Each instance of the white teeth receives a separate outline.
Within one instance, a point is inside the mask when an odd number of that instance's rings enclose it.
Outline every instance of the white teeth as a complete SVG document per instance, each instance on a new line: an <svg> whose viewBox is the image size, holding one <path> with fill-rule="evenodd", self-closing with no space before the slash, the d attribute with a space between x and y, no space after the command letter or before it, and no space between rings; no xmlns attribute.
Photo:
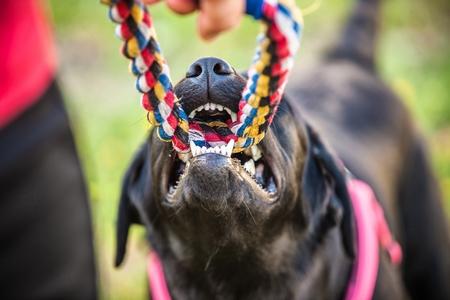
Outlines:
<svg viewBox="0 0 450 300"><path fill-rule="evenodd" d="M233 123L234 122L237 120L237 114L233 112L231 112L230 115Z"/></svg>
<svg viewBox="0 0 450 300"><path fill-rule="evenodd" d="M197 147L193 141L190 141L190 146L191 152L194 157L198 155L199 153L198 149L201 147Z"/></svg>
<svg viewBox="0 0 450 300"><path fill-rule="evenodd" d="M253 145L251 148L252 157L254 161L258 161L262 156L262 154L258 146L257 145Z"/></svg>
<svg viewBox="0 0 450 300"><path fill-rule="evenodd" d="M235 122L237 119L237 114L233 112L228 108L225 107L220 104L214 103L205 103L207 104L197 107L197 108L190 112L189 117L191 119L195 117L196 113L197 113L203 110L208 111L222 111L224 110L229 114L232 121L233 122Z"/></svg>
<svg viewBox="0 0 450 300"><path fill-rule="evenodd" d="M227 145L226 148L226 153L228 154L225 154L229 157L231 157L231 156L234 146L235 141L234 140L230 140Z"/></svg>
<svg viewBox="0 0 450 300"><path fill-rule="evenodd" d="M226 146L224 145L220 146L210 147L208 148L204 146L202 147L196 146L194 142L190 140L190 146L191 152L193 157L195 157L202 154L209 153L214 153L223 155L229 157L231 157L232 152L234 145L234 140L230 140Z"/></svg>
<svg viewBox="0 0 450 300"><path fill-rule="evenodd" d="M228 108L224 107L224 109L230 116L231 118L233 113L229 108Z"/></svg>
<svg viewBox="0 0 450 300"><path fill-rule="evenodd" d="M255 164L253 159L249 159L244 165L244 169L253 176L255 175Z"/></svg>

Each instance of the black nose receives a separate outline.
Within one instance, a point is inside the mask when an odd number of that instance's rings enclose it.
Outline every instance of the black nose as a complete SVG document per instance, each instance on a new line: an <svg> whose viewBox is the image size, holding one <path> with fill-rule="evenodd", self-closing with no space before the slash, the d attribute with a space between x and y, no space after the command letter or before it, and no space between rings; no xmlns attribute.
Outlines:
<svg viewBox="0 0 450 300"><path fill-rule="evenodd" d="M226 61L212 57L206 57L196 61L187 69L186 77L175 86L175 93L180 100L184 110L188 114L194 109L209 102L213 102L225 106L235 112L238 110L238 104L241 98L241 93L245 85L245 81Z"/></svg>
<svg viewBox="0 0 450 300"><path fill-rule="evenodd" d="M217 58L211 57L202 58L194 62L188 69L186 74L186 78L196 78L200 80L205 79L209 79L211 83L216 80L220 80L221 77L231 75L234 71L228 63L223 60Z"/></svg>

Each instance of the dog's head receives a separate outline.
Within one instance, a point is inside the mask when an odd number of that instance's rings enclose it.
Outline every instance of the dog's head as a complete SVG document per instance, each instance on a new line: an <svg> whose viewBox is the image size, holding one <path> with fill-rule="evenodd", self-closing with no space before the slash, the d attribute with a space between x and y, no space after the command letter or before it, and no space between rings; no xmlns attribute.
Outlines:
<svg viewBox="0 0 450 300"><path fill-rule="evenodd" d="M315 247L330 228L338 225L342 234L344 247L349 255L353 255L352 228L351 214L342 171L316 135L285 100L281 104L272 124L262 142L244 152L231 155L226 147L208 151L196 149L193 156L179 156L169 143L160 142L154 133L139 152L125 177L119 212L118 229L118 249L116 264L120 264L123 259L128 230L131 223L141 223L146 226L151 244L160 254L169 253L189 268L205 270L209 264L221 269L234 260L251 266L267 259L273 264L281 263L288 252L298 251L299 247ZM176 93L192 122L212 121L231 122L235 117L245 80L225 62L214 58L204 58L194 63L189 69L185 77L175 88Z"/></svg>

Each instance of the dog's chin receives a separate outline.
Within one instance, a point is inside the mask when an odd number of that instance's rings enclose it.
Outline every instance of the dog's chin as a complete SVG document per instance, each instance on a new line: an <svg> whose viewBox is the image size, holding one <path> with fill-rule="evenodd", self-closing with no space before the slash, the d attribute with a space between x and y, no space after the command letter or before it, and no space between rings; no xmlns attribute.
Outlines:
<svg viewBox="0 0 450 300"><path fill-rule="evenodd" d="M171 173L167 183L167 192L162 202L162 206L168 217L166 224L179 239L185 241L188 248L193 248L189 244L195 244L195 252L202 253L209 253L216 248L221 248L233 245L237 247L244 247L262 232L261 228L271 220L273 211L279 206L280 193L277 180L279 174L276 168L270 165L270 158L266 157L259 153L254 157L248 151L249 157L244 153L229 156L213 153L208 153L195 156L184 162L177 157L167 164L166 171ZM258 158L254 163L256 167L249 167L248 161Z"/></svg>
<svg viewBox="0 0 450 300"><path fill-rule="evenodd" d="M181 174L169 177L168 190L165 200L168 206L174 206L178 208L184 207L187 209L196 208L203 209L209 212L223 213L226 209L239 209L244 208L256 210L276 202L278 195L276 180L275 176L267 163L262 161L255 163L252 158L247 158L253 162L242 163L241 159L213 153L207 153L191 158L185 163L180 160L176 160L172 165Z"/></svg>

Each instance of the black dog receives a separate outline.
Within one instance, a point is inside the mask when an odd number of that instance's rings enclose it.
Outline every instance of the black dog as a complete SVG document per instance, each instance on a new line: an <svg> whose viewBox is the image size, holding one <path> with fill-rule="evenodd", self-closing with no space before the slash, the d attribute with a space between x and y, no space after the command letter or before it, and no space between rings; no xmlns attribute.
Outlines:
<svg viewBox="0 0 450 300"><path fill-rule="evenodd" d="M135 158L125 177L119 212L117 265L123 261L128 229L131 223L140 223L146 226L151 245L161 258L172 299L342 299L347 286L356 250L353 215L348 200L341 163L332 157L338 157L353 174L371 185L383 207L389 222L404 251L402 268L393 267L382 253L374 299L450 299L450 242L435 180L432 174L421 138L411 123L407 112L399 100L378 77L374 65L374 53L378 6L378 0L360 0L345 30L342 41L315 70L302 72L306 78L291 78L291 84L265 139L250 151L229 157L214 153L198 154L194 157L180 159L168 143L161 143L153 133ZM208 57L194 63L183 80L175 88L188 114L198 119L233 118L245 80L223 61Z"/></svg>

